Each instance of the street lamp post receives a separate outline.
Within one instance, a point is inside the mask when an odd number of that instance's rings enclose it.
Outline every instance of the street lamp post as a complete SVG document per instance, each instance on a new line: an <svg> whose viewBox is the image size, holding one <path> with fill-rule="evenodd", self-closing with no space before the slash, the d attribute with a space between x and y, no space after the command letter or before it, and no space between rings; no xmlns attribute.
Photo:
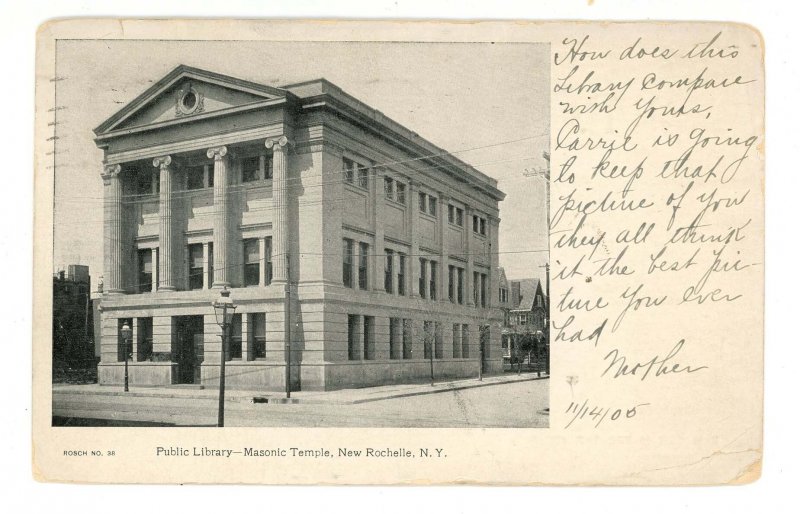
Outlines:
<svg viewBox="0 0 800 514"><path fill-rule="evenodd" d="M129 347L132 337L132 330L126 321L123 325L121 329L121 334L123 339L124 357L124 392L129 392L129 380L128 361L130 352Z"/></svg>
<svg viewBox="0 0 800 514"><path fill-rule="evenodd" d="M230 291L225 287L220 293L220 297L212 303L215 313L217 324L222 328L222 345L220 359L219 394L218 421L218 427L224 427L224 406L225 384L225 365L227 353L229 334L229 330L236 307L230 297Z"/></svg>

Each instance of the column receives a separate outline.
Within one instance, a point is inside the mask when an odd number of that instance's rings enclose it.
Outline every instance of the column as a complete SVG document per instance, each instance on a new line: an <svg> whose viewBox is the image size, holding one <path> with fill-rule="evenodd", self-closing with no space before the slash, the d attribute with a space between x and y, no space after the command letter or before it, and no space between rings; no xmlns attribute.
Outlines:
<svg viewBox="0 0 800 514"><path fill-rule="evenodd" d="M171 155L154 158L153 166L160 169L159 236L159 249L158 272L160 276L158 289L168 291L175 290L173 266L173 254L174 246L172 209L173 211L173 196L172 192L173 184L173 171L170 166L172 162Z"/></svg>
<svg viewBox="0 0 800 514"><path fill-rule="evenodd" d="M214 188L213 247L214 275L212 288L221 288L231 286L228 278L227 267L231 264L226 260L229 252L228 231L228 200L229 192L227 147L221 146L208 149L206 157L214 159Z"/></svg>
<svg viewBox="0 0 800 514"><path fill-rule="evenodd" d="M373 270L373 290L385 291L384 275L386 258L385 257L384 232L385 217L384 212L385 199L384 184L385 171L381 168L373 168L373 183L369 193L372 197L372 226L375 234L373 256L370 260Z"/></svg>
<svg viewBox="0 0 800 514"><path fill-rule="evenodd" d="M159 282L158 273L159 269L158 264L158 254L159 256L158 248L154 247L155 248L151 248L151 292L157 291Z"/></svg>
<svg viewBox="0 0 800 514"><path fill-rule="evenodd" d="M409 212L409 232L411 249L407 264L408 268L406 271L410 282L410 287L407 288L408 293L411 298L418 298L420 293L419 288L419 237L418 233L419 213L419 201L418 197L419 191L419 184L413 180L409 182L409 190L410 200L408 212Z"/></svg>
<svg viewBox="0 0 800 514"><path fill-rule="evenodd" d="M117 164L104 166L104 171L101 175L104 185L104 227L105 237L104 278L106 291L110 294L124 294L122 264L123 248L122 199L121 166Z"/></svg>
<svg viewBox="0 0 800 514"><path fill-rule="evenodd" d="M273 284L286 283L289 279L287 268L287 256L289 255L288 240L288 178L287 146L289 142L285 135L277 139L268 139L265 143L266 148L273 151L273 224L272 228L273 276Z"/></svg>
<svg viewBox="0 0 800 514"><path fill-rule="evenodd" d="M204 241L203 246L203 289L209 289L209 243Z"/></svg>
<svg viewBox="0 0 800 514"><path fill-rule="evenodd" d="M259 280L258 284L261 288L265 286L266 266L266 241L264 237L259 237L258 241L259 249Z"/></svg>
<svg viewBox="0 0 800 514"><path fill-rule="evenodd" d="M465 240L464 246L467 260L465 275L464 293L467 306L475 306L473 291L473 281L474 263L472 239L472 219L473 213L471 208L467 205L465 208L465 224L464 228Z"/></svg>
<svg viewBox="0 0 800 514"><path fill-rule="evenodd" d="M447 222L446 218L448 210L448 205L449 199L444 193L438 192L439 209L437 221L439 236L439 267L437 279L437 299L441 302L449 302L449 297L447 291L446 279L448 278L448 266L449 262L446 242L447 236Z"/></svg>

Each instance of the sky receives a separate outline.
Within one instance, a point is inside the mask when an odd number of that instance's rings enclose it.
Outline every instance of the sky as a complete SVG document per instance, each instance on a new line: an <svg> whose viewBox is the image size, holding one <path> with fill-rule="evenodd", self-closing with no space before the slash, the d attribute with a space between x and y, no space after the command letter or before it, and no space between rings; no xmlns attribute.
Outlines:
<svg viewBox="0 0 800 514"><path fill-rule="evenodd" d="M500 203L499 260L509 279L541 277L548 258L546 230L546 181L529 173L547 166L542 154L549 147L549 48L542 44L305 42L60 40L57 47L55 93L56 106L54 270L63 269L69 264L87 264L95 284L102 273L103 221L102 151L95 147L93 129L181 63L275 87L317 78L327 78L346 92L495 179L507 198Z"/></svg>

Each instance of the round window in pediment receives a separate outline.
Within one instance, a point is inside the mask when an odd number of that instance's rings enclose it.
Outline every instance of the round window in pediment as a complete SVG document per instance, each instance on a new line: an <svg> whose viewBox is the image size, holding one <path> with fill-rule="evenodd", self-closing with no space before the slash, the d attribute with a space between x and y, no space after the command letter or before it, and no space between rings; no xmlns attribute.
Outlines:
<svg viewBox="0 0 800 514"><path fill-rule="evenodd" d="M196 107L197 103L197 95L192 91L188 91L190 92L185 93L181 101L183 106L187 111L191 111Z"/></svg>
<svg viewBox="0 0 800 514"><path fill-rule="evenodd" d="M193 87L191 86L180 92L177 100L176 113L178 116L191 114L203 111L203 96Z"/></svg>

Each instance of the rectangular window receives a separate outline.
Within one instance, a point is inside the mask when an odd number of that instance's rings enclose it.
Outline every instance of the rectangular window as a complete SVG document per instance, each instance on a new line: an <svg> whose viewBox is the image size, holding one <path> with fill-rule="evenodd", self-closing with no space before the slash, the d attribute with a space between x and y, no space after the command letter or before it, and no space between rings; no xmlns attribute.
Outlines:
<svg viewBox="0 0 800 514"><path fill-rule="evenodd" d="M454 265L448 265L448 297L451 302L455 303L455 281L456 273Z"/></svg>
<svg viewBox="0 0 800 514"><path fill-rule="evenodd" d="M353 270L353 257L354 241L350 239L343 239L343 285L346 287L353 288L353 278L352 274Z"/></svg>
<svg viewBox="0 0 800 514"><path fill-rule="evenodd" d="M408 319L402 319L402 351L403 359L412 359L412 331L413 329L412 320Z"/></svg>
<svg viewBox="0 0 800 514"><path fill-rule="evenodd" d="M404 297L405 293L405 276L406 256L399 252L398 257L397 284L398 294Z"/></svg>
<svg viewBox="0 0 800 514"><path fill-rule="evenodd" d="M251 356L251 360L260 359L266 359L266 317L265 313L252 313L248 314L249 344L249 352Z"/></svg>
<svg viewBox="0 0 800 514"><path fill-rule="evenodd" d="M186 169L187 181L187 190L197 190L202 189L207 186L205 186L205 166L191 166Z"/></svg>
<svg viewBox="0 0 800 514"><path fill-rule="evenodd" d="M431 357L432 348L434 341L434 323L431 321L423 321L424 343L424 359L430 359Z"/></svg>
<svg viewBox="0 0 800 514"><path fill-rule="evenodd" d="M470 347L470 336L469 325L463 323L462 327L461 340L461 354L462 358L469 358L470 354L469 345Z"/></svg>
<svg viewBox="0 0 800 514"><path fill-rule="evenodd" d="M246 239L244 242L244 270L243 277L245 286L257 286L259 283L259 270L260 266L259 247L258 239Z"/></svg>
<svg viewBox="0 0 800 514"><path fill-rule="evenodd" d="M203 167L204 171L205 183L205 187L209 187L209 188L214 186L214 172L213 167L206 165Z"/></svg>
<svg viewBox="0 0 800 514"><path fill-rule="evenodd" d="M456 225L460 227L463 227L464 217L464 213L463 209L459 208L456 208Z"/></svg>
<svg viewBox="0 0 800 514"><path fill-rule="evenodd" d="M487 275L485 274L481 274L481 290L480 294L481 298L481 307L485 308L486 306L487 279Z"/></svg>
<svg viewBox="0 0 800 514"><path fill-rule="evenodd" d="M479 231L479 224L478 217L477 215L473 215L473 232L478 233Z"/></svg>
<svg viewBox="0 0 800 514"><path fill-rule="evenodd" d="M384 186L385 198L394 200L394 181L388 177L384 177Z"/></svg>
<svg viewBox="0 0 800 514"><path fill-rule="evenodd" d="M350 159L344 157L342 161L342 168L345 182L353 184L354 182L355 162Z"/></svg>
<svg viewBox="0 0 800 514"><path fill-rule="evenodd" d="M265 156L264 159L265 162L264 167L264 178L268 180L273 180L273 160L272 156Z"/></svg>
<svg viewBox="0 0 800 514"><path fill-rule="evenodd" d="M461 358L461 325L457 323L452 325L452 338L453 358Z"/></svg>
<svg viewBox="0 0 800 514"><path fill-rule="evenodd" d="M135 174L136 188L136 194L141 195L149 195L155 193L154 186L157 182L154 179L155 172L151 169L142 170L140 169L134 169Z"/></svg>
<svg viewBox="0 0 800 514"><path fill-rule="evenodd" d="M153 265L152 260L152 249L142 249L137 251L138 273L137 283L138 285L138 292L152 292Z"/></svg>
<svg viewBox="0 0 800 514"><path fill-rule="evenodd" d="M226 361L235 360L241 360L242 356L242 314L233 314L231 325L229 328L229 335L228 346L226 354Z"/></svg>
<svg viewBox="0 0 800 514"><path fill-rule="evenodd" d="M404 184L397 182L396 185L396 201L400 203L405 205L405 184Z"/></svg>
<svg viewBox="0 0 800 514"><path fill-rule="evenodd" d="M242 179L243 183L256 181L260 179L260 172L261 160L258 155L253 157L249 157L241 159Z"/></svg>
<svg viewBox="0 0 800 514"><path fill-rule="evenodd" d="M359 245L358 278L359 288L365 291L368 287L368 260L369 244L360 241Z"/></svg>
<svg viewBox="0 0 800 514"><path fill-rule="evenodd" d="M431 216L436 217L437 215L437 200L435 197L431 196L428 199L428 212Z"/></svg>
<svg viewBox="0 0 800 514"><path fill-rule="evenodd" d="M420 192L418 196L419 200L419 211L425 213L423 212L427 212L427 195L424 193Z"/></svg>
<svg viewBox="0 0 800 514"><path fill-rule="evenodd" d="M152 317L141 318L137 318L137 336L138 340L137 347L137 352L136 361L148 361L152 359L153 343L153 321Z"/></svg>
<svg viewBox="0 0 800 514"><path fill-rule="evenodd" d="M437 263L434 261L430 261L430 283L429 298L436 301L437 297L436 290L437 292Z"/></svg>
<svg viewBox="0 0 800 514"><path fill-rule="evenodd" d="M443 340L442 327L441 323L437 322L434 325L434 359L444 359L443 348Z"/></svg>
<svg viewBox="0 0 800 514"><path fill-rule="evenodd" d="M419 293L421 298L426 298L427 266L427 260L423 258L419 259L420 264L419 287Z"/></svg>
<svg viewBox="0 0 800 514"><path fill-rule="evenodd" d="M393 274L394 276L393 265L394 255L392 250L386 249L386 255L384 283L385 291L388 293L393 293Z"/></svg>
<svg viewBox="0 0 800 514"><path fill-rule="evenodd" d="M203 243L199 244L192 244L188 246L189 269L189 290L202 289L203 287L203 270L204 266L203 251Z"/></svg>
<svg viewBox="0 0 800 514"><path fill-rule="evenodd" d="M272 240L270 236L265 239L265 253L264 257L265 261L265 284L270 285L272 281L273 275L272 252Z"/></svg>
<svg viewBox="0 0 800 514"><path fill-rule="evenodd" d="M368 168L359 165L358 170L358 184L360 188L367 189L368 187Z"/></svg>
<svg viewBox="0 0 800 514"><path fill-rule="evenodd" d="M214 276L213 248L213 242L209 242L208 245L208 287L211 288L213 284Z"/></svg>
<svg viewBox="0 0 800 514"><path fill-rule="evenodd" d="M448 205L448 222L452 224L456 223L455 222L455 207L452 205Z"/></svg>
<svg viewBox="0 0 800 514"><path fill-rule="evenodd" d="M402 320L399 318L389 318L389 337L390 359L400 359L402 351L401 342Z"/></svg>
<svg viewBox="0 0 800 514"><path fill-rule="evenodd" d="M360 360L360 353L358 343L359 319L359 315L348 315L348 323L347 327L348 333L348 360Z"/></svg>
<svg viewBox="0 0 800 514"><path fill-rule="evenodd" d="M457 268L457 300L458 304L464 304L463 286L464 288L464 270L461 268Z"/></svg>
<svg viewBox="0 0 800 514"><path fill-rule="evenodd" d="M486 220L483 218L482 217L479 221L480 223L480 227L479 231L481 235L486 235Z"/></svg>
<svg viewBox="0 0 800 514"><path fill-rule="evenodd" d="M364 351L363 356L364 360L372 360L375 358L374 325L374 316L363 316L363 339Z"/></svg>
<svg viewBox="0 0 800 514"><path fill-rule="evenodd" d="M473 299L475 307L479 306L479 300L480 274L477 272L473 272Z"/></svg>

